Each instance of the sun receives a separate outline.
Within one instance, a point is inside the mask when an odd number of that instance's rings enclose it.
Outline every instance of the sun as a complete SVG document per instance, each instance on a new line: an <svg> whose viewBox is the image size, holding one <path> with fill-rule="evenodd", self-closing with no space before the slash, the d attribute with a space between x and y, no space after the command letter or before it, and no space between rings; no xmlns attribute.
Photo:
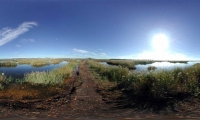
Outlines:
<svg viewBox="0 0 200 120"><path fill-rule="evenodd" d="M157 34L153 37L152 44L153 48L156 52L160 52L166 50L168 48L169 44L169 42L168 37L164 34Z"/></svg>

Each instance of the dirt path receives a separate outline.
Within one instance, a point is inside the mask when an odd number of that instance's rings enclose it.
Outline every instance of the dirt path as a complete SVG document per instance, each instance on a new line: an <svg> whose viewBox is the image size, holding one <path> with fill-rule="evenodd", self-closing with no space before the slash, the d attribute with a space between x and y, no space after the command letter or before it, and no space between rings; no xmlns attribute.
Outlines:
<svg viewBox="0 0 200 120"><path fill-rule="evenodd" d="M77 87L76 92L76 93L71 96L72 101L71 102L71 107L72 107L74 111L78 111L82 112L85 111L89 111L94 110L98 108L99 109L104 109L104 106L106 105L101 105L105 103L102 100L102 96L98 94L95 90L95 86L96 88L94 81L93 81L91 76L88 73L88 71L85 65L85 61L80 67L80 75L77 80L74 84L81 84L80 87Z"/></svg>
<svg viewBox="0 0 200 120"><path fill-rule="evenodd" d="M73 90L71 94L68 93L49 100L37 102L38 103L34 103L34 109L30 108L31 109L23 108L15 108L1 107L0 105L0 118L8 118L25 119L29 118L33 119L42 118L46 119L57 118L61 119L61 118L65 119L74 118L89 118L87 119L101 118L105 119L106 118L110 119L113 118L134 119L147 118L156 118L160 119L177 118L182 118L179 115L167 116L159 114L152 114L151 112L143 110L144 111L138 111L137 109L133 108L117 108L117 104L111 100L109 101L110 100L105 101L103 97L97 92L97 86L95 82L96 78L93 76L91 72L87 66L85 61L83 62L82 62L79 68L79 75L77 76L73 76L72 78L74 81L73 86L74 86Z"/></svg>

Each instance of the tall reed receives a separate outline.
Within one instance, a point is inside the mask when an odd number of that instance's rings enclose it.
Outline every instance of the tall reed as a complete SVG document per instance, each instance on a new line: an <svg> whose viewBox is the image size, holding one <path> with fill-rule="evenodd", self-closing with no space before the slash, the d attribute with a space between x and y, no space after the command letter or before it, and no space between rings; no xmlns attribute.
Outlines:
<svg viewBox="0 0 200 120"><path fill-rule="evenodd" d="M164 99L168 97L174 97L183 94L193 95L194 96L199 95L200 91L200 64L196 64L193 66L189 68L176 68L172 70L163 70L144 72L137 72L129 73L128 75L128 70L127 68L115 67L108 67L103 65L99 65L98 63L90 61L91 62L88 62L91 68L93 69L102 76L106 76L110 81L117 81L119 88L122 89L122 88L126 91L131 91L131 94L150 98L155 99Z"/></svg>
<svg viewBox="0 0 200 120"><path fill-rule="evenodd" d="M78 63L74 63L72 62L67 65L65 65L61 67L50 71L36 72L28 73L24 75L24 82L28 82L32 84L40 84L49 85L62 84L65 78L71 77L70 76L72 73L77 64Z"/></svg>

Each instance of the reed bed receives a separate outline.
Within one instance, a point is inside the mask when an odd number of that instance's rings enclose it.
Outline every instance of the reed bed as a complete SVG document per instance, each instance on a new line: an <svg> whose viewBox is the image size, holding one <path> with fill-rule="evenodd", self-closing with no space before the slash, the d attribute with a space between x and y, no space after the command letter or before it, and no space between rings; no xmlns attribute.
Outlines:
<svg viewBox="0 0 200 120"><path fill-rule="evenodd" d="M4 75L0 75L0 90L3 90L7 84L8 84L14 81L14 80L10 75L9 77Z"/></svg>
<svg viewBox="0 0 200 120"><path fill-rule="evenodd" d="M17 63L12 61L7 61L5 62L0 62L0 67L16 67L17 65Z"/></svg>
<svg viewBox="0 0 200 120"><path fill-rule="evenodd" d="M174 63L184 63L186 64L190 61L169 61L167 62Z"/></svg>
<svg viewBox="0 0 200 120"><path fill-rule="evenodd" d="M71 76L74 70L78 63L76 62L72 62L68 64L56 69L54 69L50 71L36 72L28 73L24 75L24 78L20 79L14 80L14 78L3 75L0 75L0 99L5 99L20 100L24 100L43 99L59 94L63 92L67 92L64 90L68 90L71 89L66 86L70 83L70 82L68 78Z"/></svg>
<svg viewBox="0 0 200 120"><path fill-rule="evenodd" d="M121 66L122 67L126 67L130 69L136 69L135 64L135 62L130 60L110 60L112 61L108 61L107 64Z"/></svg>
<svg viewBox="0 0 200 120"><path fill-rule="evenodd" d="M31 62L32 61L28 59L24 59L22 60L18 60L18 64L30 64Z"/></svg>
<svg viewBox="0 0 200 120"><path fill-rule="evenodd" d="M114 82L115 81L117 82L122 79L129 74L129 72L128 68L120 67L122 66L116 67L112 66L106 67L106 66L93 61L88 61L87 64L89 64L90 68L94 69L97 73L101 75L102 78L110 79L109 80Z"/></svg>
<svg viewBox="0 0 200 120"><path fill-rule="evenodd" d="M38 66L51 64L49 62L49 59L19 59L18 62L18 64L29 64L33 66Z"/></svg>
<svg viewBox="0 0 200 120"><path fill-rule="evenodd" d="M155 61L151 61L139 60L111 60L106 62L108 63L106 64L121 66L122 67L126 67L126 68L135 70L136 69L135 65L140 64L149 64L154 62Z"/></svg>
<svg viewBox="0 0 200 120"><path fill-rule="evenodd" d="M98 74L105 78L106 77L109 81L116 82L117 82L119 89L124 89L122 90L128 91L133 95L141 96L153 99L165 99L171 97L175 97L179 95L184 94L195 96L199 95L200 91L200 64L196 64L189 68L176 68L172 70L163 70L144 72L137 72L129 73L128 69L127 68L117 67L109 67L105 66L93 61L89 61L88 63L90 67L91 68L95 70Z"/></svg>
<svg viewBox="0 0 200 120"><path fill-rule="evenodd" d="M48 61L44 59L45 60L41 59L37 59L39 60L34 60L30 62L30 65L38 67L36 66L42 66L50 64L50 62L48 62Z"/></svg>
<svg viewBox="0 0 200 120"><path fill-rule="evenodd" d="M58 64L63 61L60 59L54 59L49 61L51 62L50 63L54 64Z"/></svg>
<svg viewBox="0 0 200 120"><path fill-rule="evenodd" d="M7 84L11 83L15 82L20 84L27 83L34 85L42 84L43 85L61 85L65 79L70 77L72 75L73 71L77 65L77 63L76 62L72 62L68 64L56 69L50 70L52 71L48 71L38 72L39 71L24 74L24 78L15 80L13 77L4 75L0 75L0 89L3 90Z"/></svg>
<svg viewBox="0 0 200 120"><path fill-rule="evenodd" d="M65 65L57 69L51 70L52 71L35 72L29 73L24 75L24 82L27 82L33 84L38 84L51 85L62 84L65 78L71 77L70 76L75 68L77 64L78 63L72 62L67 65Z"/></svg>
<svg viewBox="0 0 200 120"><path fill-rule="evenodd" d="M147 69L149 71L153 70L151 71L153 71L157 68L154 66L148 66Z"/></svg>

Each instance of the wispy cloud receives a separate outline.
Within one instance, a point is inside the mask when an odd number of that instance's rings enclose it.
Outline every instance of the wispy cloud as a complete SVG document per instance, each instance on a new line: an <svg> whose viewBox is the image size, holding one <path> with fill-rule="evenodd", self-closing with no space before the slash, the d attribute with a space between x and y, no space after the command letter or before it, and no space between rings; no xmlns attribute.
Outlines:
<svg viewBox="0 0 200 120"><path fill-rule="evenodd" d="M73 49L73 51L80 53L90 53L88 51L79 49Z"/></svg>
<svg viewBox="0 0 200 120"><path fill-rule="evenodd" d="M30 39L29 38L30 42L35 42L35 40L34 39Z"/></svg>
<svg viewBox="0 0 200 120"><path fill-rule="evenodd" d="M85 50L79 49L74 48L73 51L78 52L76 53L87 54L97 56L99 54Z"/></svg>
<svg viewBox="0 0 200 120"><path fill-rule="evenodd" d="M93 55L97 55L97 54L93 52L89 52Z"/></svg>
<svg viewBox="0 0 200 120"><path fill-rule="evenodd" d="M33 39L22 39L18 41L21 43L31 42L35 42L35 40Z"/></svg>
<svg viewBox="0 0 200 120"><path fill-rule="evenodd" d="M73 50L75 54L73 54L74 56L79 57L84 57L82 58L87 57L101 58L108 58L109 57L105 52L101 52L97 53L85 50L81 49L78 49L74 48ZM97 50L98 52L98 49Z"/></svg>
<svg viewBox="0 0 200 120"><path fill-rule="evenodd" d="M105 56L107 54L105 53L100 53L100 55Z"/></svg>
<svg viewBox="0 0 200 120"><path fill-rule="evenodd" d="M0 29L0 46L1 46L13 40L19 36L19 35L23 34L28 31L29 31L29 29L35 26L37 26L37 23L35 22L25 22L20 25L19 26L19 27L14 29L10 28L7 27L2 29L1 31Z"/></svg>

